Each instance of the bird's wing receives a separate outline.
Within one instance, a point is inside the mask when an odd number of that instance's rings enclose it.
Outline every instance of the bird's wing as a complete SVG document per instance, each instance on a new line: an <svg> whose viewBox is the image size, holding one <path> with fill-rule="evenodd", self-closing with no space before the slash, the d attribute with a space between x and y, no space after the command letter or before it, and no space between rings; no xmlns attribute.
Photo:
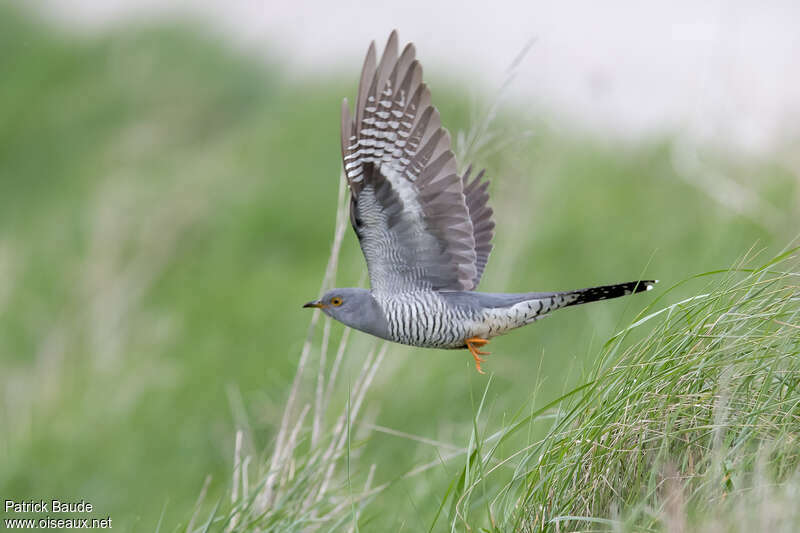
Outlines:
<svg viewBox="0 0 800 533"><path fill-rule="evenodd" d="M479 178L469 183L457 173L456 160L451 150L449 133L440 126L439 112L431 105L430 92L422 80L422 69L415 57L415 48L410 44L398 55L398 35L392 31L381 59L377 62L374 42L369 48L362 72L354 117L345 100L342 109L342 152L345 170L351 193L350 213L351 221L366 259L373 290L394 292L419 289L450 290L471 290L477 285L491 245L491 210L486 207L486 188Z"/></svg>
<svg viewBox="0 0 800 533"><path fill-rule="evenodd" d="M493 237L495 224L492 217L493 211L488 205L489 196L488 191L489 181L483 179L485 171L481 170L470 182L471 167L469 167L462 178L466 203L473 228L473 234L475 242L476 262L476 274L474 280L474 287L478 285L486 265L493 246L491 242Z"/></svg>

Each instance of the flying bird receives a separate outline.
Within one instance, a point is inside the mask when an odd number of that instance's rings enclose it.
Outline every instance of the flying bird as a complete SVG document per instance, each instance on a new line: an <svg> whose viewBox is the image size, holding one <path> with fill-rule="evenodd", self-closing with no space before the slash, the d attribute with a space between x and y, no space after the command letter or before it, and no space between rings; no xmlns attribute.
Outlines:
<svg viewBox="0 0 800 533"><path fill-rule="evenodd" d="M350 327L390 341L418 347L470 350L479 373L487 352L481 350L492 338L533 322L551 312L564 307L622 296L652 289L655 279L558 292L496 293L475 292L491 252L494 227L484 172L459 174L449 134L441 125L412 43L399 52L397 32L393 31L378 62L374 42L370 45L362 69L354 116L344 99L341 120L341 144L344 169L350 193L350 219L366 261L371 288L335 288L303 307L320 308L325 314Z"/></svg>

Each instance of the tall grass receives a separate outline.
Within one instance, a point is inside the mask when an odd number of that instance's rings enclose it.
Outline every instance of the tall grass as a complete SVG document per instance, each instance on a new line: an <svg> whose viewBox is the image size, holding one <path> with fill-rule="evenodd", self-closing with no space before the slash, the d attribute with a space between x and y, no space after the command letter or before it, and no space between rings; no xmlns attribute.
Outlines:
<svg viewBox="0 0 800 533"><path fill-rule="evenodd" d="M746 494L766 484L781 483L796 475L800 455L797 444L800 433L800 280L792 250L755 269L744 264L725 272L704 274L710 279L707 292L644 315L609 341L588 381L547 407L502 428L476 445L470 461L453 487L451 521L454 527L486 522L499 530L559 530L652 529L727 517L728 501L754 498ZM555 417L544 439L508 450L502 446L543 417Z"/></svg>
<svg viewBox="0 0 800 533"><path fill-rule="evenodd" d="M375 465L351 471L351 459L354 455L353 439L365 437L351 430L354 423L360 419L365 397L386 354L387 343L375 344L361 362L361 370L354 382L342 386L340 371L349 341L349 329L340 338L332 364L328 364L332 320L326 316L320 329L321 311L314 310L295 374L269 460L263 461L248 454L243 442L251 437L241 428L236 435L233 477L230 494L230 502L223 507L215 506L210 516L205 521L199 521L205 490L201 493L194 513L185 530L260 531L305 531L322 527L336 530L348 521L356 525L360 511L376 492L372 487ZM334 287L342 241L348 222L349 198L346 194L345 177L341 175L338 197L336 221L332 247L319 295ZM333 394L342 388L347 399L340 413L333 418L326 416ZM315 382L307 379L314 352L318 366ZM350 357L359 357L358 350L351 350ZM357 478L361 486L353 486Z"/></svg>

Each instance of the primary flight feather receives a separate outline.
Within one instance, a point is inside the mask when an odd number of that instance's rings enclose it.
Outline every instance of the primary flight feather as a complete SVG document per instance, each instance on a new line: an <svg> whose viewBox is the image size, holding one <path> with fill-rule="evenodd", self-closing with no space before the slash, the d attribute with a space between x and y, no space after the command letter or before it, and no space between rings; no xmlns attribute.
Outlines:
<svg viewBox="0 0 800 533"><path fill-rule="evenodd" d="M431 103L430 91L422 79L422 71L412 43L399 52L397 32L392 32L379 62L372 42L363 65L354 115L345 99L342 106L341 136L343 164L350 191L350 219L367 263L371 289L347 288L329 290L323 297L304 306L321 308L326 314L353 328L394 342L429 348L466 348L472 353L479 373L485 352L479 350L491 338L530 323L558 308L649 290L656 281L648 280L562 292L537 292L510 294L475 292L492 248L494 224L483 170L470 179L471 169L459 176L448 132L441 126L439 113Z"/></svg>

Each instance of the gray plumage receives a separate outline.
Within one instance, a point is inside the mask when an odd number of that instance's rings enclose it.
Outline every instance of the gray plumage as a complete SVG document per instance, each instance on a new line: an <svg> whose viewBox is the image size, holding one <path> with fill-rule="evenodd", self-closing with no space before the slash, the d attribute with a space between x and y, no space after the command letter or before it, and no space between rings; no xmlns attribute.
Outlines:
<svg viewBox="0 0 800 533"><path fill-rule="evenodd" d="M644 291L652 288L654 280L620 284L561 292L501 293L484 293L472 291L443 291L421 290L388 294L360 288L347 288L330 290L319 300L305 305L321 308L326 314L349 326L390 341L427 348L465 348L465 339L474 338L488 339L533 322L553 311L565 307Z"/></svg>
<svg viewBox="0 0 800 533"><path fill-rule="evenodd" d="M475 346L483 346L488 339L527 324L559 308L651 289L654 281L641 281L565 292L498 294L474 292L484 271L492 246L494 223L488 201L488 183L482 170L471 179L471 168L459 175L448 132L442 127L411 43L399 53L397 33L392 32L379 62L372 42L363 65L354 116L345 100L342 107L341 135L343 164L350 191L350 219L366 260L371 289L335 289L305 306L318 308L346 325L394 342L430 348L470 348L480 371L481 353Z"/></svg>

